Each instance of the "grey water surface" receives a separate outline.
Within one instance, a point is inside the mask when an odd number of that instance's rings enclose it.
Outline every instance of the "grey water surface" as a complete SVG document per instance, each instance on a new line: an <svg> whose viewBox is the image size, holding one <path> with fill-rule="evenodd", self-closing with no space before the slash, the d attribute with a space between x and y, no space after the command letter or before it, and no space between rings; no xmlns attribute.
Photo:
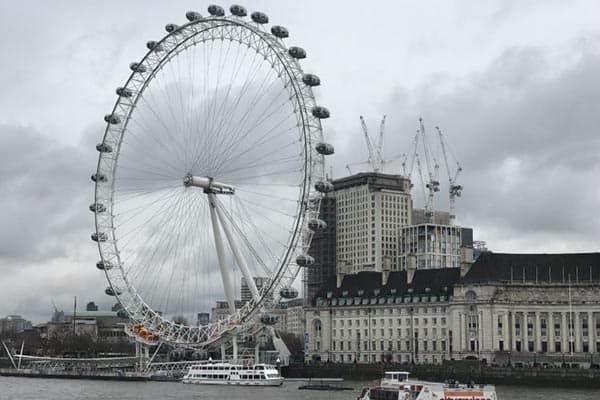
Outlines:
<svg viewBox="0 0 600 400"><path fill-rule="evenodd" d="M286 382L282 387L272 388L242 387L229 387L198 385L187 385L175 382L125 382L24 378L0 377L0 400L65 400L70 399L103 400L107 399L130 400L188 399L201 400L304 400L355 400L367 382L344 381L343 386L353 387L353 391L310 391L297 389L303 382ZM498 400L600 400L600 389L566 388L547 388L516 386L497 386Z"/></svg>

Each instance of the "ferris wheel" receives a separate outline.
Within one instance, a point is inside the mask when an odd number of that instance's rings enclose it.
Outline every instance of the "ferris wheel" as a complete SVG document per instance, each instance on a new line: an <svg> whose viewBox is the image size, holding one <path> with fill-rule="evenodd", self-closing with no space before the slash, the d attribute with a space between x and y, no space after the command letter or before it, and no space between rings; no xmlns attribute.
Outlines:
<svg viewBox="0 0 600 400"><path fill-rule="evenodd" d="M312 89L321 84L317 75L304 73L298 61L307 55L302 47L286 47L287 29L276 24L267 29L268 16L260 11L249 14L243 6L233 5L227 15L222 7L211 5L206 16L189 11L185 25L166 24L167 34L161 40L147 42L148 51L139 62L130 63L131 74L124 85L115 90L118 97L112 112L104 117L107 124L102 142L98 144L99 158L95 175L95 199L90 209L95 215L95 231L91 238L98 243L100 258L96 267L104 271L109 284L105 293L116 297L133 323L134 331L145 340L204 345L253 323L272 324L277 320L268 311L281 300L298 296L294 283L301 267L309 267L315 260L307 254L313 232L327 227L318 217L320 197L334 188L325 178L324 157L333 153L333 147L324 141L320 120L330 117L327 109L316 104ZM249 292L248 302L239 302L236 287L243 277ZM213 317L208 324L194 323L197 313L212 311ZM262 285L256 285L254 277L265 277Z"/></svg>

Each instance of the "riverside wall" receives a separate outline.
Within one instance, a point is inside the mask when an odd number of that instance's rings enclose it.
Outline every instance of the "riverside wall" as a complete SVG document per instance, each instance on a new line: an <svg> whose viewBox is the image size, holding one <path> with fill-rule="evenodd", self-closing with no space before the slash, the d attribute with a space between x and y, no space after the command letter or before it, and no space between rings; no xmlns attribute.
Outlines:
<svg viewBox="0 0 600 400"><path fill-rule="evenodd" d="M503 385L517 385L559 387L600 387L600 369L543 368L531 367L525 368L488 366L477 362L447 362L441 365L359 364L290 365L282 368L282 373L285 378L342 378L349 380L368 381L381 378L385 371L410 371L412 377L425 380L442 381L453 379L463 382L470 382Z"/></svg>

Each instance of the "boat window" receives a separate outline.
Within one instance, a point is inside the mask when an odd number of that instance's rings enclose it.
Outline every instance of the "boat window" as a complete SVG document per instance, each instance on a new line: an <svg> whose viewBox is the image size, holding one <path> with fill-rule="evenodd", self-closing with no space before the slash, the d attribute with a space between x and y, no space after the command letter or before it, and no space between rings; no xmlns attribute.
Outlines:
<svg viewBox="0 0 600 400"><path fill-rule="evenodd" d="M264 379L262 380L266 379L264 375L262 375L261 374L260 379Z"/></svg>

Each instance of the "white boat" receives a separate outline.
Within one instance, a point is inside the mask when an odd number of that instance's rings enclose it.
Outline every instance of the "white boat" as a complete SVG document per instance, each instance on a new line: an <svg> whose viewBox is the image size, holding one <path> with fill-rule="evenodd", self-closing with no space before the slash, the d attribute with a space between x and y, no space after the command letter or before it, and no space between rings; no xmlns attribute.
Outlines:
<svg viewBox="0 0 600 400"><path fill-rule="evenodd" d="M441 383L410 379L408 372L398 371L386 372L384 377L381 381L377 381L369 388L365 388L358 400L497 400L495 389L494 385L479 385L469 384L469 385L447 382Z"/></svg>
<svg viewBox="0 0 600 400"><path fill-rule="evenodd" d="M279 373L275 366L267 364L256 364L252 365L234 364L227 362L207 362L191 366L187 373L182 379L182 383L197 384L230 385L237 386L280 386L283 382L283 378Z"/></svg>

